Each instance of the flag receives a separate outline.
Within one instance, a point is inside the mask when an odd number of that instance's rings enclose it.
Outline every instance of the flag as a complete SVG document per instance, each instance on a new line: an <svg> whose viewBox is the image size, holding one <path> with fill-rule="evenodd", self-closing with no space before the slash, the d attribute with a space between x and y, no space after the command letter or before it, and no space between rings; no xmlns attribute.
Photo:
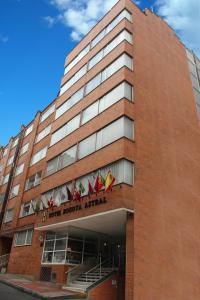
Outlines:
<svg viewBox="0 0 200 300"><path fill-rule="evenodd" d="M73 196L71 192L67 186L67 191L68 199L69 201L73 200Z"/></svg>
<svg viewBox="0 0 200 300"><path fill-rule="evenodd" d="M104 187L105 185L105 179L100 172L100 179L103 185Z"/></svg>
<svg viewBox="0 0 200 300"><path fill-rule="evenodd" d="M49 209L51 207L52 209L54 205L54 201L52 195L48 201L48 205Z"/></svg>
<svg viewBox="0 0 200 300"><path fill-rule="evenodd" d="M115 181L115 178L112 174L111 170L109 170L106 177L105 182L105 191L108 192L110 191Z"/></svg>
<svg viewBox="0 0 200 300"><path fill-rule="evenodd" d="M38 197L35 201L35 209L34 211L37 215L40 211L41 205L41 199L39 198Z"/></svg>
<svg viewBox="0 0 200 300"><path fill-rule="evenodd" d="M55 197L54 204L54 205L58 207L61 205L61 200L59 192L58 191Z"/></svg>
<svg viewBox="0 0 200 300"><path fill-rule="evenodd" d="M82 183L80 181L79 186L79 193L82 195L85 191L85 189Z"/></svg>
<svg viewBox="0 0 200 300"><path fill-rule="evenodd" d="M92 185L88 179L88 194L90 195L94 193L94 189L93 189Z"/></svg>
<svg viewBox="0 0 200 300"><path fill-rule="evenodd" d="M102 181L101 180L101 176L98 174L96 177L94 185L94 188L97 193L101 190L103 186L104 186Z"/></svg>
<svg viewBox="0 0 200 300"><path fill-rule="evenodd" d="M76 201L80 201L80 197L81 197L80 193L75 186L73 193L73 200Z"/></svg>
<svg viewBox="0 0 200 300"><path fill-rule="evenodd" d="M66 199L66 195L62 190L61 192L61 202L64 202Z"/></svg>

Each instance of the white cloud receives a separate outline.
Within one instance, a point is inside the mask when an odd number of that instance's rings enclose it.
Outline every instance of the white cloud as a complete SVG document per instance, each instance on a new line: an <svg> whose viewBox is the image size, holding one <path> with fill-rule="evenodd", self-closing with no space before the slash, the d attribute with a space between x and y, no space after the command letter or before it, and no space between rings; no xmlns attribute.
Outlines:
<svg viewBox="0 0 200 300"><path fill-rule="evenodd" d="M0 35L0 42L5 43L7 43L9 39L8 38L8 37L1 34Z"/></svg>
<svg viewBox="0 0 200 300"><path fill-rule="evenodd" d="M52 28L55 23L56 23L56 19L50 16L47 16L43 18L49 28Z"/></svg>
<svg viewBox="0 0 200 300"><path fill-rule="evenodd" d="M200 37L199 39L200 33L200 0L157 0L156 5L157 13L165 19L168 23L177 33L180 37L182 41L186 44L186 46L192 49L200 56Z"/></svg>
<svg viewBox="0 0 200 300"><path fill-rule="evenodd" d="M119 0L111 0L107 1L103 0L72 0L74 1L66 0L51 0L50 3L57 8L59 12L58 16L54 17L47 17L51 23L52 26L58 21L63 23L65 26L70 27L72 31L71 34L71 38L76 41L79 41L98 21L100 19L110 10L112 6L116 4Z"/></svg>

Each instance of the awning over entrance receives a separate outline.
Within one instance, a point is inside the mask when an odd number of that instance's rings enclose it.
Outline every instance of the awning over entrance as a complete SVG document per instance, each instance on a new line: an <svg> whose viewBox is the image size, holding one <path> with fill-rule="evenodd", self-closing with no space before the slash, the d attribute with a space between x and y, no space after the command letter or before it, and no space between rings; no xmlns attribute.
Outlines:
<svg viewBox="0 0 200 300"><path fill-rule="evenodd" d="M133 210L132 210L125 208L120 208L112 210L84 217L70 220L62 222L52 224L35 228L35 230L46 231L54 231L67 230L67 228L71 227L71 226L80 228L84 230L90 230L105 234L111 235L114 236L120 236L124 235L125 231L125 227L127 219L127 215L129 214L133 214Z"/></svg>

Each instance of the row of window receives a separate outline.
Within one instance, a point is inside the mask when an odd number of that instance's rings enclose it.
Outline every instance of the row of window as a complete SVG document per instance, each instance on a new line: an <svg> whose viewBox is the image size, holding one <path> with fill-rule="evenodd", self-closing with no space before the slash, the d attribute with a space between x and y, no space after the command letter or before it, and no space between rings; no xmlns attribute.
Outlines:
<svg viewBox="0 0 200 300"><path fill-rule="evenodd" d="M133 140L133 121L126 117L122 117L114 122L95 133L80 142L76 145L67 150L47 163L47 176L71 164L77 160L81 159L94 152L113 142L122 137L126 137Z"/></svg>
<svg viewBox="0 0 200 300"><path fill-rule="evenodd" d="M87 53L99 42L118 24L119 24L121 20L125 18L131 22L132 22L132 15L126 10L124 10L115 18L91 41L91 43L86 46L66 67L65 70L65 74L71 70Z"/></svg>
<svg viewBox="0 0 200 300"><path fill-rule="evenodd" d="M80 114L74 118L53 134L51 140L51 145L53 145L66 136L96 116L115 103L121 99L125 98L132 101L133 97L132 86L126 82L123 82L108 93L104 96L95 102L83 111L81 116ZM32 156L31 160L30 165L31 166L38 162L46 157L47 147L45 147ZM63 157L69 156L69 163L74 161L70 158L75 151L76 146L66 151ZM14 176L16 176L22 173L24 169L24 163L21 163L16 169ZM9 173L2 178L2 184L6 184L9 179ZM20 155L24 153L28 150L28 143L22 147ZM41 137L48 133L50 129L46 130L46 128L43 130L46 131L39 136ZM36 180L36 185L40 183L41 177ZM27 189L31 188L32 181L31 179L30 185ZM14 197L15 193L14 194L12 197ZM60 165L64 165L64 163Z"/></svg>
<svg viewBox="0 0 200 300"><path fill-rule="evenodd" d="M64 125L62 127L52 134L51 139L50 145L52 146L65 137L93 118L115 103L124 98L125 98L131 101L133 100L133 97L132 86L126 82L122 82L119 86L116 87L101 98L88 107L81 113L76 116L67 123Z"/></svg>
<svg viewBox="0 0 200 300"><path fill-rule="evenodd" d="M61 95L67 91L70 87L78 81L81 77L85 75L87 71L91 69L93 67L100 61L118 45L124 40L126 40L131 43L132 43L132 35L126 30L124 30L119 34L105 47L100 51L92 58L90 59L88 63L83 66L78 72L76 72L74 76L70 79L61 87L60 94Z"/></svg>
<svg viewBox="0 0 200 300"><path fill-rule="evenodd" d="M188 59L188 65L189 67L191 80L193 88L194 98L195 96L197 111L198 117L200 120L200 80L199 82L200 74L200 61L193 53L186 49L186 51Z"/></svg>

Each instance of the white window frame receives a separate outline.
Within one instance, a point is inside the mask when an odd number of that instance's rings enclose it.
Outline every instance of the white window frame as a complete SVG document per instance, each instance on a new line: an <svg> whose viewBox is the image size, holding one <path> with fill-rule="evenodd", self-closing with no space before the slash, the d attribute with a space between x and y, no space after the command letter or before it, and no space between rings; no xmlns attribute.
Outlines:
<svg viewBox="0 0 200 300"><path fill-rule="evenodd" d="M15 174L14 176L18 176L19 175L23 172L24 168L24 165L26 164L22 163L16 167Z"/></svg>
<svg viewBox="0 0 200 300"><path fill-rule="evenodd" d="M20 231L16 233L15 234L15 247L26 246L30 246L32 244L32 240L34 231L33 229L28 229L26 230ZM18 244L17 242L18 234L23 233L21 232L26 232L26 235L25 240L23 244ZM28 241L28 235L30 231L31 233L31 241L30 243L26 242Z"/></svg>
<svg viewBox="0 0 200 300"><path fill-rule="evenodd" d="M33 128L33 124L29 126L26 130L24 136L26 137L27 136L32 132Z"/></svg>

